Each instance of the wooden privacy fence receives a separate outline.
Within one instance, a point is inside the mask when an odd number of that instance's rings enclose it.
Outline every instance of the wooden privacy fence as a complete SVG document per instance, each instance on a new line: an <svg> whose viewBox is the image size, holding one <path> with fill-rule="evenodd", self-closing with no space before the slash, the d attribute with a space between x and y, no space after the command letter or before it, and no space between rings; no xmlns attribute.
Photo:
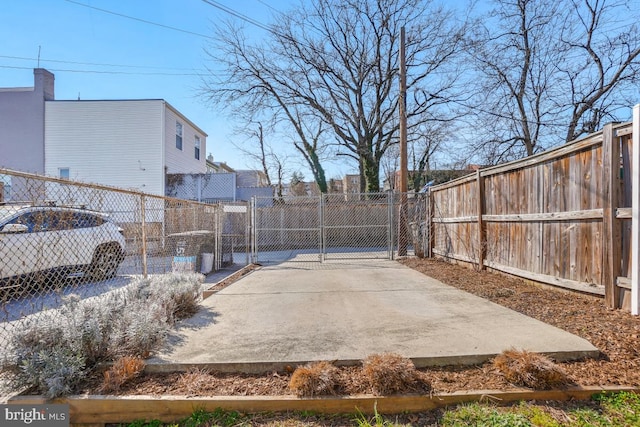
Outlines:
<svg viewBox="0 0 640 427"><path fill-rule="evenodd" d="M633 122L606 125L602 131L547 152L503 165L479 170L474 174L430 188L428 221L430 254L474 264L480 269L489 268L535 281L605 296L608 307L631 309L636 315L638 302L637 281L632 280L637 264L632 256L639 250L632 250L633 235L639 235L632 227L632 212L637 212L637 207L632 209L633 189L638 189L638 159L632 160L634 152L639 158L638 142L640 131L640 106L635 106Z"/></svg>

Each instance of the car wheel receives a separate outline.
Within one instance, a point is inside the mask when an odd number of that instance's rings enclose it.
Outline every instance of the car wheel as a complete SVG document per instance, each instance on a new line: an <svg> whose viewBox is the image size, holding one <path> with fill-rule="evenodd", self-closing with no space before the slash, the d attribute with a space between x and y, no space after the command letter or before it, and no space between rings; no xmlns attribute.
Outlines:
<svg viewBox="0 0 640 427"><path fill-rule="evenodd" d="M94 255L91 265L91 277L95 280L106 280L114 277L117 273L118 266L122 260L121 252L118 247L111 245L106 246L102 246L97 249Z"/></svg>

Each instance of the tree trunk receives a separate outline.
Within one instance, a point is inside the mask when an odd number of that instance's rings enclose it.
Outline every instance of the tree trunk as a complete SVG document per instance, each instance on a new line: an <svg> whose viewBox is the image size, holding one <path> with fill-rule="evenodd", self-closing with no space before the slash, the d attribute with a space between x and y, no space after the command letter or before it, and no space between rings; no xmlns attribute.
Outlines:
<svg viewBox="0 0 640 427"><path fill-rule="evenodd" d="M379 181L379 162L366 156L362 160L362 166L363 174L365 178L366 182L366 192L371 193L380 192Z"/></svg>
<svg viewBox="0 0 640 427"><path fill-rule="evenodd" d="M327 194L327 185L325 173L317 154L315 151L309 152L309 158L310 164L314 178L318 186L319 190L322 194Z"/></svg>

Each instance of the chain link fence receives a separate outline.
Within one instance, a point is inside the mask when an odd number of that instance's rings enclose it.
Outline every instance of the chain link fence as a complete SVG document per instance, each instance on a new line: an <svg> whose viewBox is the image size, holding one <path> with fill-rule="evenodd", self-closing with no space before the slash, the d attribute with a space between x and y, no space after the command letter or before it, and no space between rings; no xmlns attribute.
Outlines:
<svg viewBox="0 0 640 427"><path fill-rule="evenodd" d="M260 263L289 261L318 262L333 259L366 258L393 259L398 253L398 237L404 228L408 241L407 248L412 252L414 248L423 248L425 216L424 197L403 197L397 193L387 192L383 193L343 194L326 194L321 196L291 197L280 199L255 197L252 202L252 220L255 225L252 229L252 261ZM407 212L406 221L400 221L402 212ZM402 209L402 200L406 200L406 210Z"/></svg>
<svg viewBox="0 0 640 427"><path fill-rule="evenodd" d="M177 272L197 272L208 273L232 262L234 249L242 253L237 261L243 262L246 256L248 218L246 204L227 209L217 204L208 204L150 195L137 192L33 175L0 168L0 281L0 347L6 347L12 329L20 322L37 318L56 320L51 314L66 295L74 294L84 298L97 296L128 285L134 277Z"/></svg>

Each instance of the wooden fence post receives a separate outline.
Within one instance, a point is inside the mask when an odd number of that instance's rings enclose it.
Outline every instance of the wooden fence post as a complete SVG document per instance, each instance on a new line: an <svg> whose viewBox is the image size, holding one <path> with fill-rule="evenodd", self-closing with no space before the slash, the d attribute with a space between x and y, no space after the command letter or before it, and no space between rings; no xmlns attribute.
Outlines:
<svg viewBox="0 0 640 427"><path fill-rule="evenodd" d="M487 248L486 229L486 225L483 219L483 215L485 214L485 183L479 168L476 174L478 195L477 202L477 208L478 244L478 270L485 270L484 262L486 255Z"/></svg>
<svg viewBox="0 0 640 427"><path fill-rule="evenodd" d="M639 284L640 276L640 104L633 107L632 142L632 170L633 174L632 181L632 248L631 253L632 279L631 302L631 313L638 316L640 308L640 288Z"/></svg>
<svg viewBox="0 0 640 427"><path fill-rule="evenodd" d="M605 288L605 302L608 308L620 308L620 293L617 281L621 268L621 223L616 217L616 210L619 206L620 180L620 152L619 139L615 136L612 124L606 124L603 130L602 157L603 168L602 173L603 204L602 245L603 249L602 256L602 283Z"/></svg>

